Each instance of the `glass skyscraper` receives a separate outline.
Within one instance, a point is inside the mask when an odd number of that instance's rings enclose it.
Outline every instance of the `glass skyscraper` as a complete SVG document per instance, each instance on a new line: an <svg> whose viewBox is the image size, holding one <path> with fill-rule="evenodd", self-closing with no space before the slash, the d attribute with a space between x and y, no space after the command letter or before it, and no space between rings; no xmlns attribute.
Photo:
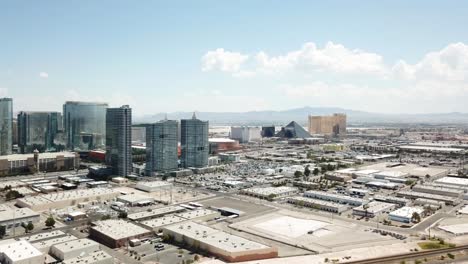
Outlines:
<svg viewBox="0 0 468 264"><path fill-rule="evenodd" d="M181 158L181 165L186 168L191 167L204 167L208 165L209 146L208 135L208 121L202 121L197 119L194 112L192 119L185 119L181 120L181 149L182 153Z"/></svg>
<svg viewBox="0 0 468 264"><path fill-rule="evenodd" d="M12 136L13 114L13 100L10 98L0 98L0 155L7 155L12 154L12 140L13 140Z"/></svg>
<svg viewBox="0 0 468 264"><path fill-rule="evenodd" d="M132 170L132 148L131 144L132 120L132 109L127 105L117 108L108 108L106 112L106 119L105 123L106 127L106 164L112 168L113 174L121 176L127 176L131 174Z"/></svg>
<svg viewBox="0 0 468 264"><path fill-rule="evenodd" d="M68 101L63 105L63 117L66 136L67 147L72 150L77 151L85 151L95 149L105 149L106 118L106 110L109 104L105 103L81 102Z"/></svg>
<svg viewBox="0 0 468 264"><path fill-rule="evenodd" d="M55 112L20 112L17 117L18 133L18 143L21 153L31 153L37 148L40 152L60 150L63 149L63 146L56 146L55 139L58 133L61 133L63 129L62 118L61 113Z"/></svg>
<svg viewBox="0 0 468 264"><path fill-rule="evenodd" d="M152 124L147 125L146 134L146 175L151 176L156 172L164 172L176 170L178 167L178 141L177 137L178 129L178 122L173 120L162 120L162 121Z"/></svg>

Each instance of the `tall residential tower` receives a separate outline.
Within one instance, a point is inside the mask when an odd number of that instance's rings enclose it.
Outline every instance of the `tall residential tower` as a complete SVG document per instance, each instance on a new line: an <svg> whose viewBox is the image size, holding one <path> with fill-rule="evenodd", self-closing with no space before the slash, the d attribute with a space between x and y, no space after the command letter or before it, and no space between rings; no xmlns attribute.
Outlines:
<svg viewBox="0 0 468 264"><path fill-rule="evenodd" d="M106 112L106 120L105 124L106 130L106 164L112 168L113 174L121 176L127 176L131 174L132 170L132 156L131 135L132 111L128 104L119 108L108 108Z"/></svg>
<svg viewBox="0 0 468 264"><path fill-rule="evenodd" d="M178 142L177 138L178 128L178 122L173 120L162 120L162 121L152 124L147 125L146 134L146 145L147 149L146 160L146 175L150 176L154 175L154 172L165 172L175 170L178 168Z"/></svg>
<svg viewBox="0 0 468 264"><path fill-rule="evenodd" d="M181 120L181 149L182 153L181 158L181 163L182 167L204 167L208 165L209 144L208 137L208 121L202 121L197 119L194 112L192 119L185 119Z"/></svg>
<svg viewBox="0 0 468 264"><path fill-rule="evenodd" d="M13 114L13 100L10 98L0 98L0 155L8 155L12 153L12 142L13 138L12 136Z"/></svg>

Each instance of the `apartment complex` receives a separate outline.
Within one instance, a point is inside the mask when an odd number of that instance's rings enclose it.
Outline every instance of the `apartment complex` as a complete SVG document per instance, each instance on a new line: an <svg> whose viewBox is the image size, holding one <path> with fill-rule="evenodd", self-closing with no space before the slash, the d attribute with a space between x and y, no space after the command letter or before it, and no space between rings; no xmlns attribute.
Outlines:
<svg viewBox="0 0 468 264"><path fill-rule="evenodd" d="M117 108L108 108L106 112L106 161L107 165L112 166L113 174L121 176L128 176L132 171L132 158L131 137L132 109L127 105Z"/></svg>
<svg viewBox="0 0 468 264"><path fill-rule="evenodd" d="M202 121L196 118L195 113L191 119L185 119L181 120L181 148L182 152L181 159L181 163L182 167L206 167L208 164L209 147L208 134L208 128L209 126L208 121Z"/></svg>
<svg viewBox="0 0 468 264"><path fill-rule="evenodd" d="M178 168L178 142L177 138L178 126L178 122L174 120L161 120L163 121L148 125L146 131L146 142L147 146L146 159L146 175L152 175L156 172L163 172L175 170Z"/></svg>

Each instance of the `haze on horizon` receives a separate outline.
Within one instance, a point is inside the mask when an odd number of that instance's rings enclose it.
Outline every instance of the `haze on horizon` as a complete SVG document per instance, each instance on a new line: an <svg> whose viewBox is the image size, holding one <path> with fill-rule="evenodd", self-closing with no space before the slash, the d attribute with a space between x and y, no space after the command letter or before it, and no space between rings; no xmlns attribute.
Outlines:
<svg viewBox="0 0 468 264"><path fill-rule="evenodd" d="M306 106L321 107L337 107L371 112L390 113L468 112L468 36L466 32L468 3L460 1L328 1L321 3L306 1L240 1L230 2L208 1L138 1L21 1L7 0L0 3L0 32L3 42L0 51L0 95L14 98L14 110L61 110L65 100L106 101L112 106L130 104L136 115L182 111L241 112L257 110L283 110Z"/></svg>

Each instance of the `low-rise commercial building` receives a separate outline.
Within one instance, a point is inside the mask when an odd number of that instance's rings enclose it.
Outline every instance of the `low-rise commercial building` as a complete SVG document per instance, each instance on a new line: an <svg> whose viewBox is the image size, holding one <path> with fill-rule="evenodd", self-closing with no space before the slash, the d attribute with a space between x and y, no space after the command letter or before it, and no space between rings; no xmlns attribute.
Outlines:
<svg viewBox="0 0 468 264"><path fill-rule="evenodd" d="M105 252L101 250L90 253L89 255L84 256L80 256L63 261L62 264L91 264L111 264L115 263L113 257Z"/></svg>
<svg viewBox="0 0 468 264"><path fill-rule="evenodd" d="M185 211L185 208L184 208L180 206L167 206L169 207L165 207L154 209L150 211L145 211L134 213L128 215L127 218L134 221L142 221L150 219L159 217L170 214L177 213Z"/></svg>
<svg viewBox="0 0 468 264"><path fill-rule="evenodd" d="M375 195L374 198L374 200L379 201L396 204L400 206L405 206L411 201L409 200L404 198L389 196Z"/></svg>
<svg viewBox="0 0 468 264"><path fill-rule="evenodd" d="M350 176L338 173L334 173L333 172L329 173L326 173L324 178L328 180L340 182L347 182L352 180L352 176L351 178Z"/></svg>
<svg viewBox="0 0 468 264"><path fill-rule="evenodd" d="M40 217L39 213L35 212L28 208L14 208L16 209L4 207L0 209L0 226L4 226L7 229L20 226L22 224L32 223L34 224L40 222Z"/></svg>
<svg viewBox="0 0 468 264"><path fill-rule="evenodd" d="M414 205L423 206L421 207L426 207L428 206L432 208L439 209L445 204L444 202L430 199L422 198L418 198L414 201Z"/></svg>
<svg viewBox="0 0 468 264"><path fill-rule="evenodd" d="M140 194L126 194L128 195L124 195L117 197L117 201L127 204L131 206L142 206L151 204L155 202L155 199L149 196Z"/></svg>
<svg viewBox="0 0 468 264"><path fill-rule="evenodd" d="M241 193L247 195L263 199L276 199L278 198L290 196L295 194L299 192L298 188L282 186L283 187L268 187L250 188L242 190L241 189Z"/></svg>
<svg viewBox="0 0 468 264"><path fill-rule="evenodd" d="M220 212L207 209L197 209L199 210L188 211L181 213L176 214L176 216L189 220L193 220L208 221L220 216Z"/></svg>
<svg viewBox="0 0 468 264"><path fill-rule="evenodd" d="M324 192L322 191L308 191L304 193L305 198L306 197L323 200L327 201L331 201L336 203L347 204L354 206L359 206L365 203L363 199L342 195Z"/></svg>
<svg viewBox="0 0 468 264"><path fill-rule="evenodd" d="M89 239L77 239L79 240L74 240L54 245L50 249L50 254L60 260L75 258L79 256L88 255L93 252L100 250L99 244L96 242Z"/></svg>
<svg viewBox="0 0 468 264"><path fill-rule="evenodd" d="M388 203L375 201L372 201L368 203L368 204L353 208L353 215L362 216L372 218L379 214L384 212L388 210L391 210L395 208L395 204Z"/></svg>
<svg viewBox="0 0 468 264"><path fill-rule="evenodd" d="M162 217L146 220L139 223L143 225L147 228L151 229L156 232L160 232L162 230L161 228L167 225L170 225L186 221L189 221L185 218L184 218L174 215L167 215Z"/></svg>
<svg viewBox="0 0 468 264"><path fill-rule="evenodd" d="M172 188L172 184L168 182L162 181L150 181L148 182L139 182L135 187L136 189L141 190L147 192L155 192L164 189L168 189Z"/></svg>
<svg viewBox="0 0 468 264"><path fill-rule="evenodd" d="M325 211L336 213L340 213L347 210L348 208L346 205L338 203L325 201L311 198L307 197L297 196L296 197L292 197L288 198L288 203L294 204L300 206L308 207Z"/></svg>
<svg viewBox="0 0 468 264"><path fill-rule="evenodd" d="M439 183L452 186L463 187L468 188L468 180L467 178L449 177L443 177L434 181L435 183Z"/></svg>
<svg viewBox="0 0 468 264"><path fill-rule="evenodd" d="M401 191L397 193L398 198L399 197L403 197L411 199L423 198L428 199L441 201L448 205L452 205L458 203L458 199L455 199L452 197L445 196L433 194L419 192L409 191Z"/></svg>
<svg viewBox="0 0 468 264"><path fill-rule="evenodd" d="M100 221L94 223L94 226L91 227L89 232L90 238L99 242L109 247L113 248L117 248L123 246L127 244L129 240L137 238L141 238L149 236L152 234L152 231L143 228L139 226L129 222L122 220L117 220L112 219L108 220Z"/></svg>
<svg viewBox="0 0 468 264"><path fill-rule="evenodd" d="M464 192L463 190L460 190L442 187L434 186L419 185L415 185L412 189L413 191L418 192L448 196L457 198L461 197Z"/></svg>
<svg viewBox="0 0 468 264"><path fill-rule="evenodd" d="M45 260L44 254L37 249L32 246L29 242L20 240L19 241L12 239L0 241L0 263L5 264L23 264L44 263L44 258Z"/></svg>
<svg viewBox="0 0 468 264"><path fill-rule="evenodd" d="M37 171L59 171L72 170L79 167L80 159L78 153L68 152L49 152L45 153L23 154L15 154L3 156L0 156L0 176L5 176L9 175L33 173Z"/></svg>
<svg viewBox="0 0 468 264"><path fill-rule="evenodd" d="M41 211L51 209L64 208L69 206L73 206L83 202L96 201L103 201L112 199L120 195L118 191L108 188L92 188L90 189L83 189L60 192L28 197L17 199L16 204L19 207L26 207L36 211Z"/></svg>
<svg viewBox="0 0 468 264"><path fill-rule="evenodd" d="M261 259L274 258L278 256L278 252L277 248L271 247L233 235L193 222L189 221L187 222L180 223L173 225L167 226L163 228L163 233L179 243L184 243L192 247L196 247L200 250L205 251L225 261L232 262L248 261Z"/></svg>
<svg viewBox="0 0 468 264"><path fill-rule="evenodd" d="M420 207L410 207L406 206L392 212L388 215L390 220L395 221L406 223L410 223L412 221L414 213L416 213L420 215L423 213L424 209Z"/></svg>

